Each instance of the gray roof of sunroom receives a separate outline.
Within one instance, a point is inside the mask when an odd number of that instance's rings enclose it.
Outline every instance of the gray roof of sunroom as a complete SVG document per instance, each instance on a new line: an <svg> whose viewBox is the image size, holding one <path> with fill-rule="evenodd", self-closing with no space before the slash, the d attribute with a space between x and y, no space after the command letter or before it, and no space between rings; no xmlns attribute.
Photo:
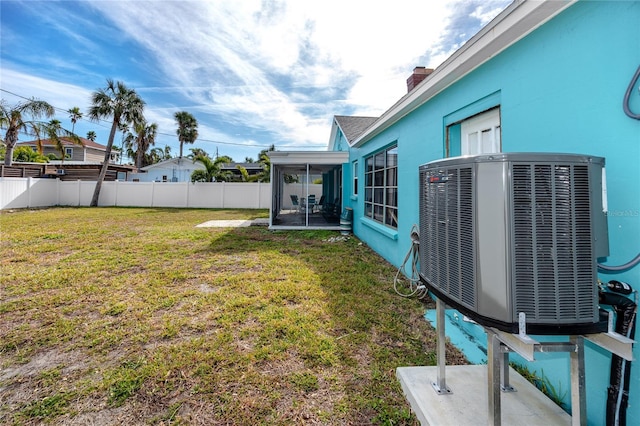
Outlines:
<svg viewBox="0 0 640 426"><path fill-rule="evenodd" d="M377 117L351 116L340 116L336 115L335 119L347 140L350 144L360 136L369 127L379 118Z"/></svg>

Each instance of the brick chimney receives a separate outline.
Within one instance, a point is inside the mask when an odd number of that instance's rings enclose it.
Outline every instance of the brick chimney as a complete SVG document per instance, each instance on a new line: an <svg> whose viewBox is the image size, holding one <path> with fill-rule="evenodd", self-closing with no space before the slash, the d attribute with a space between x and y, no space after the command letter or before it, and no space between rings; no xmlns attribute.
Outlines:
<svg viewBox="0 0 640 426"><path fill-rule="evenodd" d="M407 92L410 92L422 81L434 71L432 68L427 68L422 66L414 67L413 73L407 80Z"/></svg>

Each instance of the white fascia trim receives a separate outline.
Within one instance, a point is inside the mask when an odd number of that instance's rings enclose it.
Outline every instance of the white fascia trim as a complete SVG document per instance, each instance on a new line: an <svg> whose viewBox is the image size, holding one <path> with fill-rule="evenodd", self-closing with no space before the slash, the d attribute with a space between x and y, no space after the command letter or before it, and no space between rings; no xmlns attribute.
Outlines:
<svg viewBox="0 0 640 426"><path fill-rule="evenodd" d="M349 153L345 151L272 151L267 154L269 157L272 165L287 164L342 164L348 161L349 157Z"/></svg>
<svg viewBox="0 0 640 426"><path fill-rule="evenodd" d="M437 68L411 92L407 94L381 116L368 130L355 140L352 146L359 147L450 86L477 68L520 40L566 9L579 0L516 0L510 5Z"/></svg>
<svg viewBox="0 0 640 426"><path fill-rule="evenodd" d="M335 139L337 135L337 130L339 129L339 125L336 120L335 115L332 120L332 124L330 138L328 145L328 151L333 151L335 144Z"/></svg>

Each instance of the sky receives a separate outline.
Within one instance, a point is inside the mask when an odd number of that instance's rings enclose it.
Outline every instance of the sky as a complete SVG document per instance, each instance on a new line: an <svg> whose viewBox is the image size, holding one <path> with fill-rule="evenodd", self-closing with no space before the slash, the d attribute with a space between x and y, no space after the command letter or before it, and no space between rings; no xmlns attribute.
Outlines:
<svg viewBox="0 0 640 426"><path fill-rule="evenodd" d="M121 81L145 100L145 119L159 126L155 147L169 146L174 157L179 151L174 113L187 110L198 120L199 139L192 145L184 145L184 155L199 147L211 155L227 155L237 162L257 158L259 152L274 144L276 150L327 150L333 115L379 116L407 93L406 81L416 66L437 67L509 4L509 0L320 0L68 1L0 0L0 96L10 107L30 97L46 101L57 108L57 118L67 130L73 128L67 110L77 106L86 115L75 124L75 133L84 137L89 130L97 133L96 142L107 144L111 121L91 122L87 117L92 92L106 87L107 79ZM113 146L120 146L123 133L117 133ZM20 141L33 140L28 135L20 135Z"/></svg>

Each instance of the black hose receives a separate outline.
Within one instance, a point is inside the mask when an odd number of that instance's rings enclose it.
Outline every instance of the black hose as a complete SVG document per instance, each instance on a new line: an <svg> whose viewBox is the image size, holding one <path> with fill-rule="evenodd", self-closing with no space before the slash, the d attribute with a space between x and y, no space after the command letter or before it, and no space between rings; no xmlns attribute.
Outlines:
<svg viewBox="0 0 640 426"><path fill-rule="evenodd" d="M628 405L631 362L624 359L617 355L613 354L611 362L610 379L610 384L607 391L606 424L609 426L626 426L626 410ZM637 306L633 301L622 295L610 292L600 292L600 304L611 305L616 313L616 318L615 331L633 340L635 333L635 319Z"/></svg>
<svg viewBox="0 0 640 426"><path fill-rule="evenodd" d="M634 87L636 83L640 77L640 66L639 66L632 79L625 93L623 103L623 109L626 115L633 119L640 120L640 114L636 114L632 112L629 105L630 103L630 97Z"/></svg>
<svg viewBox="0 0 640 426"><path fill-rule="evenodd" d="M598 263L597 268L603 271L614 272L619 272L627 270L639 264L640 262L640 252L635 258L628 262L622 265L616 266L611 266L605 265Z"/></svg>

